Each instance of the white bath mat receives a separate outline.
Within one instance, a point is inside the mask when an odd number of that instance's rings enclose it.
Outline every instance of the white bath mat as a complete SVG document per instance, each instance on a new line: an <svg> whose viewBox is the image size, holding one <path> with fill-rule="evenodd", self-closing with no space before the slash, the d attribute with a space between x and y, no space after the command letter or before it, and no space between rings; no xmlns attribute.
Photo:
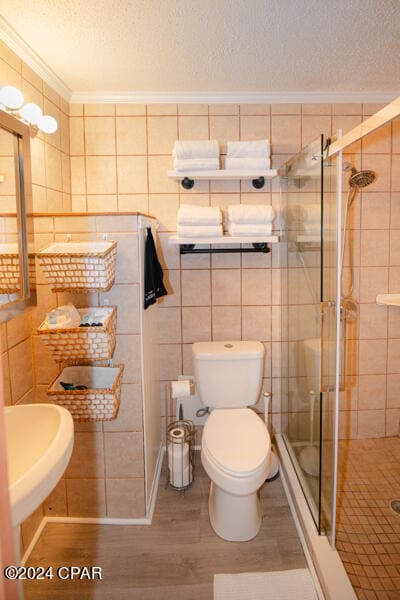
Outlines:
<svg viewBox="0 0 400 600"><path fill-rule="evenodd" d="M294 570L230 574L219 574L214 576L214 600L318 600L312 578L308 569L296 569Z"/></svg>

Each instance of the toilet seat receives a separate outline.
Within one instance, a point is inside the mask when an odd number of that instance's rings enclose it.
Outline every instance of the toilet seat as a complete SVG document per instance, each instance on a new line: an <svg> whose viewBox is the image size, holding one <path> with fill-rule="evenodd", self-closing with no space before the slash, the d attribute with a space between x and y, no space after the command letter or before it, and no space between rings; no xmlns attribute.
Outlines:
<svg viewBox="0 0 400 600"><path fill-rule="evenodd" d="M271 446L269 433L264 423L253 410L246 408L238 409L216 409L211 413L206 422L203 433L202 442L202 451L209 461L220 471L228 476L238 478L252 478L264 470L269 459Z"/></svg>

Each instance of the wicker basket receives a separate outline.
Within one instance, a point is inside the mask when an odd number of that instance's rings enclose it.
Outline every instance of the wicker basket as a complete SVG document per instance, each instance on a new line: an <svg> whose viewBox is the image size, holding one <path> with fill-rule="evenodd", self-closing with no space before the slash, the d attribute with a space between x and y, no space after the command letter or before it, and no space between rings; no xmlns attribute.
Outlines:
<svg viewBox="0 0 400 600"><path fill-rule="evenodd" d="M0 294L12 294L20 292L20 279L21 275L19 262L18 245L11 243L0 245ZM31 287L35 287L36 278L35 267L35 255L29 252L28 257L29 280Z"/></svg>
<svg viewBox="0 0 400 600"><path fill-rule="evenodd" d="M101 310L109 314L102 326L48 329L44 320L37 330L41 338L52 353L56 362L66 362L64 363L76 362L85 363L100 360L108 359L112 357L115 349L116 319L117 311L116 307L102 307ZM89 308L77 309L82 318L86 315L98 311L99 308Z"/></svg>
<svg viewBox="0 0 400 600"><path fill-rule="evenodd" d="M47 389L47 394L51 402L62 406L69 410L74 420L79 421L102 421L114 419L117 415L120 402L122 376L124 368L123 364L112 367L80 366L73 366L65 367ZM72 383L76 385L86 385L88 390L66 390L61 386L60 381Z"/></svg>
<svg viewBox="0 0 400 600"><path fill-rule="evenodd" d="M115 277L116 252L117 242L69 242L65 243L55 243L39 251L37 255L40 264L43 268L46 277L50 284L53 291L108 291L112 287Z"/></svg>

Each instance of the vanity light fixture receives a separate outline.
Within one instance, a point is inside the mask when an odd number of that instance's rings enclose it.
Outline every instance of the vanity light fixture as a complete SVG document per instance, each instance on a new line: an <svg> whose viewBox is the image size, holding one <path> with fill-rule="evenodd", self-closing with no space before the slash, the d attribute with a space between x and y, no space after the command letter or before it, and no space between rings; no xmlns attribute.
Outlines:
<svg viewBox="0 0 400 600"><path fill-rule="evenodd" d="M49 115L43 115L41 108L37 105L33 103L24 104L24 97L21 91L17 88L13 86L4 86L0 88L0 108L9 114L14 116L30 126L31 137L35 137L39 130L49 134L53 133L57 130L58 126L56 119Z"/></svg>

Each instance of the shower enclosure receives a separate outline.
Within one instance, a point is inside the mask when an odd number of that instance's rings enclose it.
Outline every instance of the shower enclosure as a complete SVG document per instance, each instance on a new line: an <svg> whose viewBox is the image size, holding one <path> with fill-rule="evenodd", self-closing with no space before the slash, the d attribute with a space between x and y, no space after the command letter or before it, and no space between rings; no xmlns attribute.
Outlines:
<svg viewBox="0 0 400 600"><path fill-rule="evenodd" d="M281 182L285 219L283 246L286 257L282 287L283 371L282 386L282 436L319 533L326 534L334 544L336 481L337 441L338 396L344 361L343 335L339 335L343 323L340 308L340 284L338 276L338 253L341 225L338 221L338 184L341 180L340 171L341 153L333 159L326 159L328 145L322 135L285 165L281 173Z"/></svg>

